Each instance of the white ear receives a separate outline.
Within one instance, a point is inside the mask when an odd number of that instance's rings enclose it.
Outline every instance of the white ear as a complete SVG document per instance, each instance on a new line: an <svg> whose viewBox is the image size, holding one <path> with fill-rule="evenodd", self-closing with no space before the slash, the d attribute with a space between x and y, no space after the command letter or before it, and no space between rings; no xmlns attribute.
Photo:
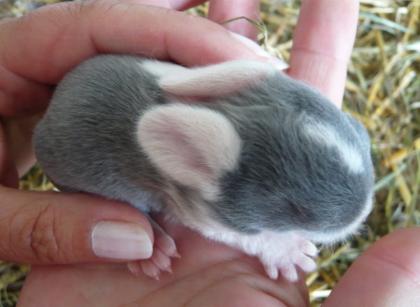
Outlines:
<svg viewBox="0 0 420 307"><path fill-rule="evenodd" d="M189 70L189 69L179 65L167 62L160 61L154 60L143 60L140 64L142 68L146 70L157 77L160 78L167 76L175 76L179 74Z"/></svg>
<svg viewBox="0 0 420 307"><path fill-rule="evenodd" d="M175 73L164 76L159 80L159 84L163 90L171 94L183 96L208 97L212 97L226 95L256 83L264 78L279 72L273 65L267 63L256 61L238 60L202 67L180 70Z"/></svg>
<svg viewBox="0 0 420 307"><path fill-rule="evenodd" d="M236 165L240 151L240 138L232 125L224 115L208 109L180 104L169 104L171 105L160 106L146 112L140 119L138 126L138 135L140 144L152 163L162 172L180 184L197 189L206 197L211 199L217 196L217 179L226 171L232 170Z"/></svg>

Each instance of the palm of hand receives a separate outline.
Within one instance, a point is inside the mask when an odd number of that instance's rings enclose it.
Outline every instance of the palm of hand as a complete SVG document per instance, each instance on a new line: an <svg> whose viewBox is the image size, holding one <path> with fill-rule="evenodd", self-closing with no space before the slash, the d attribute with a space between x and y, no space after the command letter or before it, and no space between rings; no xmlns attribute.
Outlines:
<svg viewBox="0 0 420 307"><path fill-rule="evenodd" d="M26 286L23 290L20 301L23 306L30 306L36 296L36 306L45 305L57 306L65 302L69 306L222 306L279 306L280 302L289 306L307 306L307 294L302 280L297 284L292 284L282 280L275 282L265 277L263 271L258 262L254 259L247 258L240 253L229 248L208 240L185 228L173 225L165 225L169 233L177 243L181 258L174 261L172 274L164 273L158 281L144 276L136 277L132 276L124 264L106 265L81 265L50 267L34 267L26 282ZM38 297L38 293L43 293L42 297Z"/></svg>

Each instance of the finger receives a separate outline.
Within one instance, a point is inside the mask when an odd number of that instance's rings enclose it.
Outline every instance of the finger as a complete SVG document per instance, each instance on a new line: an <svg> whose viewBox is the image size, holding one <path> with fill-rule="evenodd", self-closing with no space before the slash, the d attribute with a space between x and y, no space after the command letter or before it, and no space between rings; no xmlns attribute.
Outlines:
<svg viewBox="0 0 420 307"><path fill-rule="evenodd" d="M4 65L2 65L0 60L0 114L5 117L12 116L19 114L24 115L42 111L45 107L46 102L50 99L52 92L51 87L43 85L41 86L36 82L22 77L6 69ZM1 41L2 31L6 26L0 24L0 39ZM2 53L0 43L0 59Z"/></svg>
<svg viewBox="0 0 420 307"><path fill-rule="evenodd" d="M11 119L7 118L3 118L4 124L4 129L6 133L8 141L4 148L8 148L9 153L18 172L18 176L21 177L30 170L30 168L34 165L36 161L33 148L31 141L34 127L43 114L34 114L36 115L15 118Z"/></svg>
<svg viewBox="0 0 420 307"><path fill-rule="evenodd" d="M57 264L99 261L123 261L149 258L152 253L152 244L153 236L151 227L146 218L135 209L120 203L100 199L95 197L79 194L23 192L8 188L0 187L0 259L31 264Z"/></svg>
<svg viewBox="0 0 420 307"><path fill-rule="evenodd" d="M69 3L47 6L31 13L24 18L7 24L7 31L3 31L3 60L10 70L21 76L41 82L54 84L72 67L84 59L99 52L108 53L131 53L148 56L152 56L162 59L170 59L188 66L221 61L236 58L249 58L258 59L254 52L245 47L221 27L203 18L190 16L183 13L160 8L129 3L109 1L98 1L91 4ZM156 23L160 18L165 18L165 23Z"/></svg>
<svg viewBox="0 0 420 307"><path fill-rule="evenodd" d="M207 0L168 0L168 1L170 5L169 7L173 9L182 10L183 10L196 6L205 2L207 2Z"/></svg>
<svg viewBox="0 0 420 307"><path fill-rule="evenodd" d="M12 161L10 154L7 150L8 139L4 130L4 126L2 122L0 122L0 184L10 187L17 188L18 186L18 174L16 169Z"/></svg>
<svg viewBox="0 0 420 307"><path fill-rule="evenodd" d="M128 0L124 0L125 3L131 3L136 4L149 5L161 7L171 9L179 10L183 10L196 6L205 2L207 1L205 0Z"/></svg>
<svg viewBox="0 0 420 307"><path fill-rule="evenodd" d="M313 1L305 0L302 5L298 23L294 35L293 45L290 64L290 75L295 78L302 80L316 87L339 107L341 104L345 83L347 67L354 41L357 26L358 10L358 0L352 0L333 1L325 0Z"/></svg>
<svg viewBox="0 0 420 307"><path fill-rule="evenodd" d="M233 1L215 0L211 0L209 8L209 19L210 19L219 23L222 23L228 20L239 17L245 17L249 18L253 20L258 20L260 19L259 15L260 11L259 7L261 2L258 0L243 0L239 2ZM231 31L256 40L257 35L257 31L256 26L244 19L241 19L225 24L225 27Z"/></svg>
<svg viewBox="0 0 420 307"><path fill-rule="evenodd" d="M419 239L420 233L420 228L412 228L397 231L385 237L377 242L360 257L350 268L338 284L328 299L323 306L327 307L338 306L342 307L351 306L369 306L373 307L388 306L414 306L419 302L420 296L420 243Z"/></svg>
<svg viewBox="0 0 420 307"><path fill-rule="evenodd" d="M191 16L184 13L162 8L137 4L132 1L108 1L61 3L44 7L28 14L22 18L3 23L0 27L0 63L4 68L1 72L0 87L15 89L0 92L0 112L13 114L13 110L28 109L32 104L30 97L15 97L14 92L36 91L42 93L37 96L45 104L50 93L49 87L36 85L34 81L44 84L55 84L72 68L85 59L99 53L116 53L133 54L175 61L186 66L192 66L219 62L232 59L242 59L267 60L233 36L221 26L203 18ZM157 20L166 20L158 23Z"/></svg>

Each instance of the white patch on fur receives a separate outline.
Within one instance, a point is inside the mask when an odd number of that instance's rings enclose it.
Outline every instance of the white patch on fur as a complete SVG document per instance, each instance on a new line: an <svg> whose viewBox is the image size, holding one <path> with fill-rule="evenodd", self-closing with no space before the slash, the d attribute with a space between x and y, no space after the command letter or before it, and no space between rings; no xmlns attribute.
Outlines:
<svg viewBox="0 0 420 307"><path fill-rule="evenodd" d="M312 240L317 243L326 243L328 244L338 242L346 239L350 236L357 233L362 224L366 219L370 213L372 209L373 205L373 194L370 194L364 206L362 211L358 217L350 224L348 226L344 227L340 230L335 230L331 233L317 232L300 232L303 236Z"/></svg>
<svg viewBox="0 0 420 307"><path fill-rule="evenodd" d="M157 107L146 112L139 120L137 133L140 144L151 161L162 172L177 182L186 186L199 189L206 199L214 199L218 193L217 180L224 172L232 170L237 164L241 146L241 140L233 126L222 114L208 109L176 103Z"/></svg>
<svg viewBox="0 0 420 307"><path fill-rule="evenodd" d="M217 222L209 211L205 209L205 206L196 206L200 208L200 214L194 217L186 215L177 216L180 222L205 236L210 239L238 249L251 256L256 256L262 263L269 277L273 279L277 279L279 270L286 279L293 282L297 280L298 276L296 267L300 267L303 271L308 272L312 271L316 268L316 264L313 258L317 255L317 249L315 245L294 231L282 232L264 231L258 234L246 234L237 232Z"/></svg>
<svg viewBox="0 0 420 307"><path fill-rule="evenodd" d="M185 73L188 69L179 65L173 64L174 63L165 62L154 60L145 60L140 63L141 68L146 70L154 75L159 78L167 76L176 76L181 73Z"/></svg>
<svg viewBox="0 0 420 307"><path fill-rule="evenodd" d="M160 79L159 84L163 90L171 94L185 96L201 96L210 97L226 95L247 87L265 78L278 72L273 65L263 62L242 60L238 60L202 67L192 68L183 70L175 71L175 73L164 76Z"/></svg>
<svg viewBox="0 0 420 307"><path fill-rule="evenodd" d="M333 128L326 124L319 123L309 122L304 127L307 134L313 139L318 142L330 147L335 147L338 151L343 161L348 167L351 171L355 173L359 173L363 171L363 162L361 154L354 148L349 144L346 143L337 133Z"/></svg>

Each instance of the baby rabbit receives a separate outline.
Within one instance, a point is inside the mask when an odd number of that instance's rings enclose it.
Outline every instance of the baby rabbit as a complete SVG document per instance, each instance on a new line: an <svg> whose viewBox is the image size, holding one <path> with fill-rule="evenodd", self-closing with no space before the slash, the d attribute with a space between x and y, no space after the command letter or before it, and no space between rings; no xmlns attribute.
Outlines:
<svg viewBox="0 0 420 307"><path fill-rule="evenodd" d="M287 76L267 63L240 60L196 68L186 68L173 64L134 56L102 55L87 60L65 76L57 87L47 112L35 130L34 143L37 159L49 178L63 190L87 192L126 202L144 212L159 211L207 237L237 248L260 259L270 277L277 278L279 269L285 278L294 281L298 277L296 266L308 272L315 268L316 243L332 243L346 238L357 230L372 208L374 176L370 153L370 140L364 127L349 115L341 111L315 90ZM177 250L155 246L169 259Z"/></svg>

